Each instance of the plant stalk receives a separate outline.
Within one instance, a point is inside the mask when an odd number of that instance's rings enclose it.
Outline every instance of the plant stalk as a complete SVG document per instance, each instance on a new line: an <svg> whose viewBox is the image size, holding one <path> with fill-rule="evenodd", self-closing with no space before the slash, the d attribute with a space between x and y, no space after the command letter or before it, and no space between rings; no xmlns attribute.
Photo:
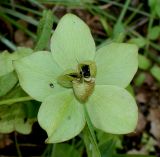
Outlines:
<svg viewBox="0 0 160 157"><path fill-rule="evenodd" d="M4 105L13 104L15 103L27 101L34 100L34 99L29 96L27 96L25 97L13 98L5 100L1 100L0 103L0 105Z"/></svg>

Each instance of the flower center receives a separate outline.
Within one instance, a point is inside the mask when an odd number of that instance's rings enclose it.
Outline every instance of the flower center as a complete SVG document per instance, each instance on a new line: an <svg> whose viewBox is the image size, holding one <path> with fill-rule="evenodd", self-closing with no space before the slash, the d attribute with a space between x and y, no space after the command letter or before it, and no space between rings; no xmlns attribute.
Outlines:
<svg viewBox="0 0 160 157"><path fill-rule="evenodd" d="M85 102L92 93L94 89L95 82L96 70L96 66L95 62L91 61L86 61L77 65L77 70L66 70L63 74L58 77L58 83L64 87L69 88L73 88L73 91L77 99L82 102Z"/></svg>

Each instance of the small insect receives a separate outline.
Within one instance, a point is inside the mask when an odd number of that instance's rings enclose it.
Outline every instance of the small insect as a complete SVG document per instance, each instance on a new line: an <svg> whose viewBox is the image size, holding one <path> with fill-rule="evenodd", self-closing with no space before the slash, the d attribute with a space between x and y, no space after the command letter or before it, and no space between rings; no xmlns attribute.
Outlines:
<svg viewBox="0 0 160 157"><path fill-rule="evenodd" d="M54 87L53 83L51 83L48 85L52 88L54 88Z"/></svg>

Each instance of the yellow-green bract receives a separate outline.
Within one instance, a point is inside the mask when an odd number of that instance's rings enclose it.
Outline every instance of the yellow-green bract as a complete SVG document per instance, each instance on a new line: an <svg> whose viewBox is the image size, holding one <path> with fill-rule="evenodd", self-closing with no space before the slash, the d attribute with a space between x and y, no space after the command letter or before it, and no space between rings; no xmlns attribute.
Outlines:
<svg viewBox="0 0 160 157"><path fill-rule="evenodd" d="M87 25L83 21L73 14L66 14L60 21L51 39L51 53L46 51L38 51L31 55L17 61L14 64L16 70L22 87L27 93L35 99L42 102L38 115L38 121L41 127L47 132L48 136L47 142L52 143L60 142L68 140L79 134L82 130L86 123L83 105L86 105L91 121L95 127L109 133L118 134L125 134L134 131L137 123L138 115L137 106L134 99L125 89L132 79L137 70L138 64L137 54L138 50L135 45L124 43L111 43L97 50L96 49L94 41ZM80 98L87 93L86 90L90 92L88 96L83 99ZM91 80L93 88L90 91L90 86ZM93 66L89 66L90 63L94 63Z"/></svg>

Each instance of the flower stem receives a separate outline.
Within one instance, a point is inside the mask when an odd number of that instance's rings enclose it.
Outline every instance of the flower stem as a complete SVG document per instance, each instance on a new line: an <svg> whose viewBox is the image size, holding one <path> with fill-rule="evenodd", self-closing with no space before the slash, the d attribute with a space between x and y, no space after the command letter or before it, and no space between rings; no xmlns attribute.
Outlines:
<svg viewBox="0 0 160 157"><path fill-rule="evenodd" d="M87 123L87 124L83 131L83 137L84 141L87 151L88 157L101 157L101 156L98 146L96 139L95 132L94 134L94 129L89 117L86 107L86 105L84 105L85 115Z"/></svg>
<svg viewBox="0 0 160 157"><path fill-rule="evenodd" d="M34 99L28 96L25 97L13 98L5 100L0 101L0 105L14 104L13 103L28 101L33 100L34 100Z"/></svg>
<svg viewBox="0 0 160 157"><path fill-rule="evenodd" d="M116 24L118 25L118 24L122 23L122 21L124 17L129 5L131 1L132 0L126 0L122 10Z"/></svg>
<svg viewBox="0 0 160 157"><path fill-rule="evenodd" d="M22 157L22 156L18 142L17 138L17 134L18 133L14 132L15 144L18 156L18 157Z"/></svg>

